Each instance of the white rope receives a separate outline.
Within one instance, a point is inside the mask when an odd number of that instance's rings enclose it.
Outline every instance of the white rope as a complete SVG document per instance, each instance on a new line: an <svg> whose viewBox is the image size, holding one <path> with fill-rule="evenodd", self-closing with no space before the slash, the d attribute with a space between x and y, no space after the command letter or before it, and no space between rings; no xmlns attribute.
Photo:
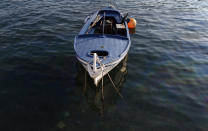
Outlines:
<svg viewBox="0 0 208 131"><path fill-rule="evenodd" d="M100 65L101 71L102 71L101 74L102 72L102 77L101 81L102 81L101 85L101 89L102 93L101 91L102 97L101 99L102 103L102 108L101 112L100 112L102 117L103 117L104 111L104 83L103 76L104 66L100 60L98 56L97 59L97 60Z"/></svg>
<svg viewBox="0 0 208 131"><path fill-rule="evenodd" d="M103 78L104 80L103 76L104 68L104 64L102 64L102 62L99 58L98 56L96 60L96 62L97 60L100 65L101 70L102 72L101 71L102 75L102 83L101 84L102 88L101 86L102 94L101 92L102 96L101 100L102 102L102 107L101 114L103 117L104 111L104 83ZM123 100L125 103L126 105L127 103L124 98L123 96L119 91L113 81L109 73L107 73L110 80L114 88L118 94Z"/></svg>

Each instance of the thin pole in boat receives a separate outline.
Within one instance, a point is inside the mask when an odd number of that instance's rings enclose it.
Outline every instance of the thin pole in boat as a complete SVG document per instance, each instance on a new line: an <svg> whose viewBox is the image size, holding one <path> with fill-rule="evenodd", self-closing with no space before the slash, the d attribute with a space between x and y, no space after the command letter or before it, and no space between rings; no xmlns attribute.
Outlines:
<svg viewBox="0 0 208 131"><path fill-rule="evenodd" d="M104 12L103 25L103 36L104 34L105 22L105 12Z"/></svg>

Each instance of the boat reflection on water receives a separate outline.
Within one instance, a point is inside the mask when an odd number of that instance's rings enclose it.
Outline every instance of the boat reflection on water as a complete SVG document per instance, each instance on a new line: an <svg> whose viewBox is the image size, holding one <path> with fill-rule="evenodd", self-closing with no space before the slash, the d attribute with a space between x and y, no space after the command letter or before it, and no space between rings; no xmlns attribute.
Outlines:
<svg viewBox="0 0 208 131"><path fill-rule="evenodd" d="M103 95L102 94L102 81L100 81L97 87L94 85L93 80L88 74L85 70L82 65L78 63L78 69L77 82L77 86L83 89L83 93L90 108L97 112L101 113L102 116L105 108L106 109L112 105L114 105L116 101L118 98L120 99L118 91L121 92L121 88L125 80L125 77L127 73L127 62L128 54L109 74L113 82L111 82L111 81L107 74L103 79ZM117 91L113 85L114 82L115 85L117 89ZM104 101L102 101L102 96L105 96L104 97Z"/></svg>

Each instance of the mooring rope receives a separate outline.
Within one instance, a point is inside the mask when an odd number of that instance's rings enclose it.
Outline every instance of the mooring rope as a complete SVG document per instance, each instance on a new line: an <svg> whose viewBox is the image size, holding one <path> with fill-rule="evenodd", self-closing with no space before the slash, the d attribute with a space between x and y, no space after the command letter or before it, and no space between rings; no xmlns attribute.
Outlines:
<svg viewBox="0 0 208 131"><path fill-rule="evenodd" d="M85 69L85 80L84 87L84 91L83 89L84 93L85 93L87 85L87 79L86 81L87 78L87 74Z"/></svg>
<svg viewBox="0 0 208 131"><path fill-rule="evenodd" d="M98 56L96 59L96 62L97 60L100 65L101 71L102 71L101 74L102 72L102 77L101 82L102 80L101 87L101 93L102 97L101 98L102 104L102 108L100 114L101 112L101 116L103 116L104 112L104 80L103 76L104 68L104 63L103 65L99 58ZM121 98L122 98L125 103L126 105L127 103L124 98L122 94L121 94L116 86L113 81L109 73L107 73L110 80L113 86L113 87ZM86 74L85 75L86 77Z"/></svg>
<svg viewBox="0 0 208 131"><path fill-rule="evenodd" d="M103 82L104 84L103 79L103 66L101 64L102 76L102 90L101 88L102 92L102 100L101 98L102 104L102 109L101 114L103 117L104 111L104 86Z"/></svg>
<svg viewBox="0 0 208 131"><path fill-rule="evenodd" d="M110 80L114 88L118 94L124 101L126 103L127 105L127 103L124 98L122 94L121 94L116 86L113 81L109 73L107 73ZM104 102L104 98L103 92L104 88L103 90L104 86L103 88L103 70L104 66L100 60L98 59L100 58L97 59L101 67L102 73L102 96L103 98L102 98Z"/></svg>
<svg viewBox="0 0 208 131"><path fill-rule="evenodd" d="M103 82L104 84L103 79L103 66L101 66L102 74L102 99L104 102L104 85Z"/></svg>
<svg viewBox="0 0 208 131"><path fill-rule="evenodd" d="M109 73L107 73L110 80L113 86L116 91L126 104L127 104L127 103L124 98L122 94L121 94L116 86L113 81Z"/></svg>

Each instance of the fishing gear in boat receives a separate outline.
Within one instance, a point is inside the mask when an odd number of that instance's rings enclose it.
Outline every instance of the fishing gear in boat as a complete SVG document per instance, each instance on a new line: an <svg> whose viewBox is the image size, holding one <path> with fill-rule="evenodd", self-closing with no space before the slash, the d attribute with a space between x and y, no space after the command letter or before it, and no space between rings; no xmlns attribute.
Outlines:
<svg viewBox="0 0 208 131"><path fill-rule="evenodd" d="M98 15L95 20L91 25L91 27L90 25L86 34L88 34L88 33L91 29L92 28L96 25L96 24L102 17L99 15Z"/></svg>

